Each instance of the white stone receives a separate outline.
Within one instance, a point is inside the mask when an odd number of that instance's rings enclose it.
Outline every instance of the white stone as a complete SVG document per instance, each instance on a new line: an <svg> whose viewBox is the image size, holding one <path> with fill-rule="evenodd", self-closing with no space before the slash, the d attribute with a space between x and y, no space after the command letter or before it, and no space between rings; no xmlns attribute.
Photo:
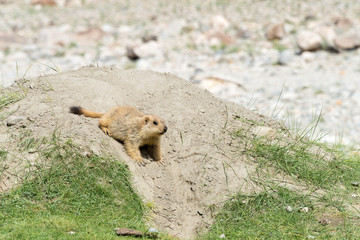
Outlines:
<svg viewBox="0 0 360 240"><path fill-rule="evenodd" d="M260 137L264 137L269 140L274 140L276 137L276 131L272 128L264 126L256 126L258 127L254 128L253 133L257 135L256 136Z"/></svg>
<svg viewBox="0 0 360 240"><path fill-rule="evenodd" d="M292 212L293 210L291 206L287 206L286 209L287 212Z"/></svg>
<svg viewBox="0 0 360 240"><path fill-rule="evenodd" d="M301 58L306 62L312 62L315 58L315 54L311 52L307 51L306 51L301 54Z"/></svg>
<svg viewBox="0 0 360 240"><path fill-rule="evenodd" d="M104 24L101 26L101 30L108 33L112 33L116 30L115 29L112 25L108 24Z"/></svg>
<svg viewBox="0 0 360 240"><path fill-rule="evenodd" d="M230 27L230 22L222 15L215 15L211 20L211 24L214 29L218 31L224 31Z"/></svg>
<svg viewBox="0 0 360 240"><path fill-rule="evenodd" d="M134 48L134 52L141 58L156 57L162 56L163 54L163 52L161 48L159 43L154 41L149 41L151 42L144 43Z"/></svg>
<svg viewBox="0 0 360 240"><path fill-rule="evenodd" d="M158 230L154 228L149 228L148 231L148 233L158 233Z"/></svg>
<svg viewBox="0 0 360 240"><path fill-rule="evenodd" d="M314 32L306 30L304 30L297 35L297 39L296 40L299 47L302 51L314 51L319 50L322 46L322 39L320 35Z"/></svg>
<svg viewBox="0 0 360 240"><path fill-rule="evenodd" d="M309 208L308 207L304 207L300 209L301 212L308 213L309 212Z"/></svg>
<svg viewBox="0 0 360 240"><path fill-rule="evenodd" d="M331 27L325 26L321 26L317 31L317 32L322 38L327 46L332 47L334 47L334 40L336 36L335 30Z"/></svg>

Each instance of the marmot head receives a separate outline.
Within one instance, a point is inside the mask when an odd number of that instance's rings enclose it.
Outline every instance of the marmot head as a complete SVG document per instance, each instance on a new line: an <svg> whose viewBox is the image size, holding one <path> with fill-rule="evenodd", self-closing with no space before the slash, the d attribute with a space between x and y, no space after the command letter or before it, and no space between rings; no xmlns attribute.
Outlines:
<svg viewBox="0 0 360 240"><path fill-rule="evenodd" d="M165 124L164 120L155 115L147 115L143 117L143 124L142 131L145 131L152 135L161 135L167 132L167 127Z"/></svg>

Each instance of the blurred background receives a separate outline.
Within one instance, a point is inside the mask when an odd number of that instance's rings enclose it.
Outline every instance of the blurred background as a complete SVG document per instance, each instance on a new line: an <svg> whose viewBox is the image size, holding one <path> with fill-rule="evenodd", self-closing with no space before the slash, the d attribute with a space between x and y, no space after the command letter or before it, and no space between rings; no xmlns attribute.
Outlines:
<svg viewBox="0 0 360 240"><path fill-rule="evenodd" d="M317 127L316 134L320 132L322 141L359 146L360 122L360 26L360 0L321 0L317 1L295 0L218 0L214 1L186 0L131 1L125 0L0 0L0 86L6 87L18 79L25 79L77 69L83 66L115 67L121 69L143 69L172 73L210 91L220 98L231 101L262 114L282 120L292 129L310 128L312 121Z"/></svg>

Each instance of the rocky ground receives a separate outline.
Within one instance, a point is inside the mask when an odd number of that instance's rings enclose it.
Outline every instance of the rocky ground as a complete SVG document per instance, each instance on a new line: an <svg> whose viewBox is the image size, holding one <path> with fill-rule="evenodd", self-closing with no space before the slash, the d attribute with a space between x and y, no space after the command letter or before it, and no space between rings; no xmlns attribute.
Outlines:
<svg viewBox="0 0 360 240"><path fill-rule="evenodd" d="M351 0L337 1L333 0L311 1L290 0L284 1L219 0L213 1L141 1L109 0L105 1L83 0L16 0L0 0L0 85L9 86L15 79L35 77L41 75L70 70L89 65L102 66L114 66L120 69L142 69L173 73L213 92L216 96L236 103L256 111L285 121L291 127L305 126L320 114L318 129L327 134L323 139L330 142L359 143L357 136L360 131L360 95L359 90L360 64L360 49L359 23L360 2Z"/></svg>

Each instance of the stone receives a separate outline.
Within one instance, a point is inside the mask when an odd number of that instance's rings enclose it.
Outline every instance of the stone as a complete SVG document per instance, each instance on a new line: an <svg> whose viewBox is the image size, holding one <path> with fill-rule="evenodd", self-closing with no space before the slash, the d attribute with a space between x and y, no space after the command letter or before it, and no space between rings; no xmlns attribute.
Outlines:
<svg viewBox="0 0 360 240"><path fill-rule="evenodd" d="M142 37L142 41L145 43L151 41L157 41L157 36L155 35L145 35Z"/></svg>
<svg viewBox="0 0 360 240"><path fill-rule="evenodd" d="M126 49L126 55L129 59L134 61L139 59L140 58L135 52L133 47L131 46L127 46Z"/></svg>
<svg viewBox="0 0 360 240"><path fill-rule="evenodd" d="M292 212L293 210L291 206L287 206L286 209L287 212Z"/></svg>
<svg viewBox="0 0 360 240"><path fill-rule="evenodd" d="M332 25L333 24L335 26L335 30L337 34L341 34L344 33L350 29L353 25L352 21L348 18L341 16L335 16L331 18Z"/></svg>
<svg viewBox="0 0 360 240"><path fill-rule="evenodd" d="M357 187L359 186L359 182L357 181L353 182L351 182L351 185Z"/></svg>
<svg viewBox="0 0 360 240"><path fill-rule="evenodd" d="M314 32L306 30L304 30L297 35L297 39L296 40L297 44L302 51L315 51L321 49L322 45L322 39L320 35Z"/></svg>
<svg viewBox="0 0 360 240"><path fill-rule="evenodd" d="M301 212L308 213L309 212L309 208L308 207L304 207L300 209Z"/></svg>
<svg viewBox="0 0 360 240"><path fill-rule="evenodd" d="M266 36L267 40L271 40L282 39L285 35L286 34L285 30L284 23L279 23L277 24L271 25L266 31Z"/></svg>
<svg viewBox="0 0 360 240"><path fill-rule="evenodd" d="M30 4L35 5L50 6L55 6L57 5L55 1L53 0L34 0L30 2L32 3Z"/></svg>
<svg viewBox="0 0 360 240"><path fill-rule="evenodd" d="M301 54L302 59L306 62L310 62L314 60L315 58L315 54L311 52L306 51Z"/></svg>
<svg viewBox="0 0 360 240"><path fill-rule="evenodd" d="M90 28L85 30L84 30L77 32L77 33L74 39L75 39L78 44L82 46L84 45L87 46L95 44L101 40L106 34L106 32L99 28Z"/></svg>
<svg viewBox="0 0 360 240"><path fill-rule="evenodd" d="M25 118L21 116L17 116L13 115L11 117L10 115L7 119L7 126L12 126L20 123L26 120L25 119Z"/></svg>
<svg viewBox="0 0 360 240"><path fill-rule="evenodd" d="M234 39L229 35L224 32L215 30L211 30L206 33L205 34L207 41L207 43L211 46L215 46L223 44L228 45L234 43Z"/></svg>
<svg viewBox="0 0 360 240"><path fill-rule="evenodd" d="M215 15L211 20L211 25L214 30L219 31L224 31L230 27L230 22L222 15Z"/></svg>
<svg viewBox="0 0 360 240"><path fill-rule="evenodd" d="M282 50L284 51L280 51L279 54L278 60L278 64L283 65L287 65L292 59L294 55L292 51L288 50Z"/></svg>
<svg viewBox="0 0 360 240"><path fill-rule="evenodd" d="M258 126L254 128L253 133L257 135L255 136L262 137L263 137L269 140L274 140L276 137L276 131L272 128L264 126Z"/></svg>
<svg viewBox="0 0 360 240"><path fill-rule="evenodd" d="M108 24L103 24L100 29L104 32L109 33L114 33L115 31L115 29L112 25Z"/></svg>
<svg viewBox="0 0 360 240"><path fill-rule="evenodd" d="M30 89L34 89L36 85L35 84L34 82L30 82L29 87Z"/></svg>
<svg viewBox="0 0 360 240"><path fill-rule="evenodd" d="M160 232L156 229L151 227L151 228L148 229L148 233L156 233Z"/></svg>
<svg viewBox="0 0 360 240"><path fill-rule="evenodd" d="M162 48L161 50L160 44L154 41L149 41L133 48L133 50L135 53L139 58L158 57L163 55Z"/></svg>
<svg viewBox="0 0 360 240"><path fill-rule="evenodd" d="M218 237L222 239L227 237L225 235L225 234L222 234Z"/></svg>
<svg viewBox="0 0 360 240"><path fill-rule="evenodd" d="M359 46L357 44L357 39L355 34L344 34L342 35L337 36L334 38L334 42L335 48L336 48L340 50L349 50L354 49Z"/></svg>
<svg viewBox="0 0 360 240"><path fill-rule="evenodd" d="M321 26L317 31L317 33L322 37L324 44L325 42L326 47L334 47L334 40L336 36L336 32L335 31L332 27L326 26Z"/></svg>

